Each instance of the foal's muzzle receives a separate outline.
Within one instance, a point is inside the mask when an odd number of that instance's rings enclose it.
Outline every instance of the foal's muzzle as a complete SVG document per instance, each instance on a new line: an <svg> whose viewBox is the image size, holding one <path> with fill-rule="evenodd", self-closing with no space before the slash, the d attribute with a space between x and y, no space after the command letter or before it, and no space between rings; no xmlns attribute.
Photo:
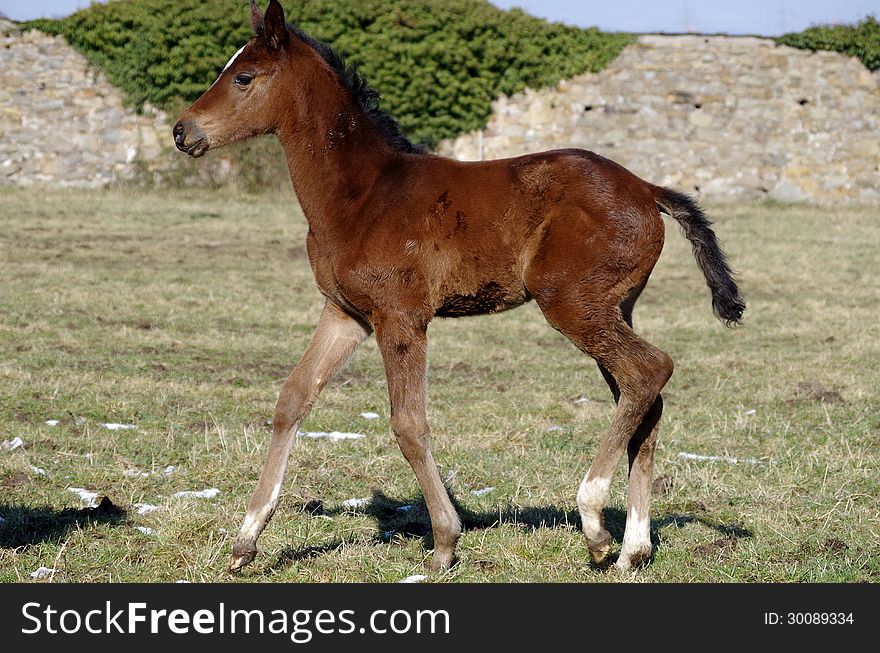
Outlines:
<svg viewBox="0 0 880 653"><path fill-rule="evenodd" d="M178 121L173 128L173 134L175 145L180 151L184 152L193 157L197 158L205 154L209 148L208 140L206 135L196 124L191 121Z"/></svg>

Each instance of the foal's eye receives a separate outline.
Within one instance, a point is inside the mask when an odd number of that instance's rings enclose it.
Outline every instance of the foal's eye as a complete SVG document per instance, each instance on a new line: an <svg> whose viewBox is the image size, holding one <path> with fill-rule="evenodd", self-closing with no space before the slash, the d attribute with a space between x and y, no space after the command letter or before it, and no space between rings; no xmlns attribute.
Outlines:
<svg viewBox="0 0 880 653"><path fill-rule="evenodd" d="M236 85L244 87L250 84L254 77L253 75L245 73L241 73L235 76L234 81Z"/></svg>

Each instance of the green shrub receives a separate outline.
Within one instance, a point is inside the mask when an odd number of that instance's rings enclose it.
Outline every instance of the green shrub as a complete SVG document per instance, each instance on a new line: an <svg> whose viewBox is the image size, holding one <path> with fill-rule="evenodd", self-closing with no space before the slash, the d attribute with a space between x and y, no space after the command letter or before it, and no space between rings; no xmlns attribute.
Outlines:
<svg viewBox="0 0 880 653"><path fill-rule="evenodd" d="M855 25L836 25L811 27L802 32L786 34L776 39L776 43L802 49L835 51L858 57L867 68L873 71L880 68L880 22L872 16Z"/></svg>
<svg viewBox="0 0 880 653"><path fill-rule="evenodd" d="M613 60L633 37L549 23L518 10L503 11L483 0L285 0L288 20L330 44L347 57L383 96L383 106L396 117L414 140L433 145L443 138L485 126L494 98L530 87L542 87L584 72L596 72ZM30 25L51 33L61 34L122 89L130 103L140 108L146 101L162 108L178 107L195 99L212 83L230 55L250 37L248 4L243 0L139 0L135 2L120 1L94 5L59 21L35 21Z"/></svg>

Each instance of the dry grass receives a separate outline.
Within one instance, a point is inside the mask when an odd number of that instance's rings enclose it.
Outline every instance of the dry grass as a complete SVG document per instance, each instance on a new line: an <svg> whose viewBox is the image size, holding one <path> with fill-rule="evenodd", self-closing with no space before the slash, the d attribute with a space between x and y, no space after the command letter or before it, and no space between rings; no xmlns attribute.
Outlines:
<svg viewBox="0 0 880 653"><path fill-rule="evenodd" d="M546 324L533 305L496 317L438 321L431 326L430 409L437 457L468 525L460 543L461 564L433 581L880 581L877 496L880 417L880 328L877 321L880 226L873 210L713 206L717 230L740 273L749 304L745 327L726 331L712 318L707 292L685 241L670 227L663 257L636 311L636 328L672 355L678 366L669 387L655 470L668 489L655 500L652 529L657 546L654 563L632 576L593 569L578 529L574 493L613 411L612 399L594 366ZM305 224L289 197L7 190L0 193L0 441L20 437L27 446L0 453L0 581L25 580L40 565L56 569L54 581L234 581L225 571L232 539L262 463L272 409L281 382L304 348L321 307L304 252ZM390 435L381 360L371 339L323 394L305 429L364 432L366 439L346 442L301 441L294 451L280 509L259 543L263 553L241 578L251 581L393 581L424 570L426 518L416 483ZM68 487L92 488L128 512L85 512ZM606 517L616 538L622 536L625 483L621 468ZM684 460L680 452L758 460L760 464ZM174 492L213 487L222 492L212 500L173 498ZM343 499L374 496L366 513L343 510ZM107 431L103 422L135 423L137 431ZM130 508L139 501L161 507L146 516ZM383 415L376 421L358 417L364 410Z"/></svg>

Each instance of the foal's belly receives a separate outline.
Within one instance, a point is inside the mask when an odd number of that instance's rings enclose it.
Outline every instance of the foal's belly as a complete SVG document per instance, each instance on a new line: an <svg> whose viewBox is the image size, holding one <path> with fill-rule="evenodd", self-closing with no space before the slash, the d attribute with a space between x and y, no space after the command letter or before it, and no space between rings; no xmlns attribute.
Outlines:
<svg viewBox="0 0 880 653"><path fill-rule="evenodd" d="M457 317L497 313L517 307L530 300L531 297L522 284L517 282L507 283L497 280L491 280L481 284L472 291L452 290L446 291L435 311L435 315L439 317Z"/></svg>

